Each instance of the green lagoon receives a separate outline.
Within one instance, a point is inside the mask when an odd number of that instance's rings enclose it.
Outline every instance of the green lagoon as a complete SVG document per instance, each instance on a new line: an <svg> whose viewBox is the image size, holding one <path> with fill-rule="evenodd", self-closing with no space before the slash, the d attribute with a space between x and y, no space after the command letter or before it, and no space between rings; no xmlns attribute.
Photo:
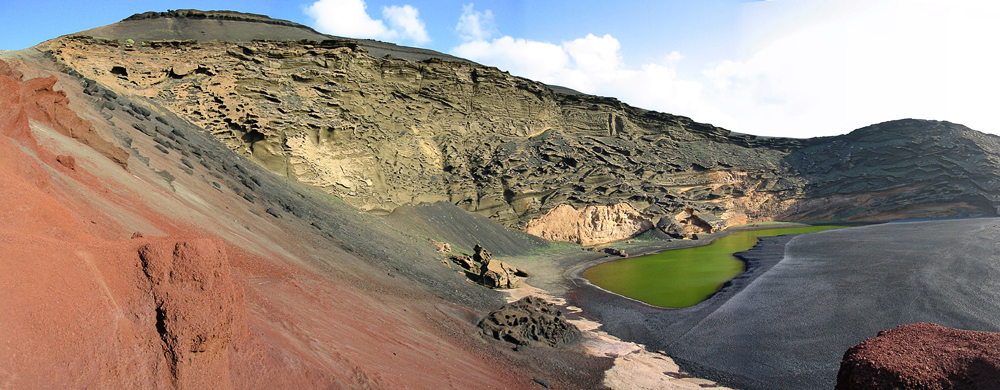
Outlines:
<svg viewBox="0 0 1000 390"><path fill-rule="evenodd" d="M582 275L592 283L606 290L656 306L670 308L681 308L695 305L718 291L723 284L744 271L744 263L732 254L748 250L756 244L758 237L817 232L837 228L841 226L811 226L794 228L781 228L738 232L718 239L706 246L671 250L650 255L607 262L587 269Z"/></svg>

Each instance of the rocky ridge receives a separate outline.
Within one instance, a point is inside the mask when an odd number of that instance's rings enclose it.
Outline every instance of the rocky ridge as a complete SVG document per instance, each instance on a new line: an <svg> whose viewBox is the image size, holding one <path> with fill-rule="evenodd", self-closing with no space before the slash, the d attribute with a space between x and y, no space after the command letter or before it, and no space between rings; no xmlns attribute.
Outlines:
<svg viewBox="0 0 1000 390"><path fill-rule="evenodd" d="M547 86L467 62L431 60L420 62L368 56L365 49L344 41L310 42L150 42L128 45L86 38L66 38L49 43L55 57L80 73L118 91L154 99L181 116L205 128L231 148L279 174L316 186L364 210L387 213L401 205L445 201L519 229L563 203L579 208L626 203L645 214L649 226L661 215L689 207L719 215L728 211L717 202L733 192L757 194L756 188L774 180L783 152L798 141L756 139L751 136L730 136L728 131L679 117L632 108L613 99L553 93ZM761 192L757 203L781 208L776 192ZM735 215L731 218L756 219L768 213ZM112 64L107 59L123 56L130 60ZM773 144L775 149L754 149L760 143Z"/></svg>
<svg viewBox="0 0 1000 390"><path fill-rule="evenodd" d="M627 237L661 222L663 229L688 237L738 224L770 220L821 219L873 220L906 217L996 215L995 186L988 172L1000 167L996 139L951 123L908 120L875 125L845 136L803 140L761 137L739 134L682 117L639 109L610 98L554 92L551 87L466 61L425 53L416 60L403 59L370 42L331 37L265 40L147 40L123 45L126 35L109 33L113 24L99 34L86 32L48 42L43 48L64 65L117 91L155 100L176 114L206 129L233 150L279 174L317 187L363 210L387 214L401 205L445 201L517 229L529 228L541 237L601 243ZM549 217L561 206L601 211L579 213L577 220ZM610 234L597 230L625 219L633 225ZM184 15L156 14L157 23L182 23ZM710 224L683 224L684 212ZM566 234L566 226L579 226L584 230ZM639 214L618 213L627 205ZM936 144L947 133L951 140Z"/></svg>

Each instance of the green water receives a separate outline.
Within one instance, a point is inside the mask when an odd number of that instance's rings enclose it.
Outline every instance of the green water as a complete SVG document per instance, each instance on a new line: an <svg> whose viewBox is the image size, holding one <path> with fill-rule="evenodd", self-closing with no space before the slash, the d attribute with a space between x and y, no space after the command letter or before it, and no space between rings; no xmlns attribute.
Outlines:
<svg viewBox="0 0 1000 390"><path fill-rule="evenodd" d="M758 237L774 236L786 234L809 233L837 228L839 226L812 226L797 228L783 228L738 232L714 241L710 245L666 251L646 256L622 259L598 265L586 270L583 274L590 282L606 290L660 307L679 308L691 306L700 302L719 290L723 284L744 271L744 263L733 256L734 253L745 251L755 246Z"/></svg>

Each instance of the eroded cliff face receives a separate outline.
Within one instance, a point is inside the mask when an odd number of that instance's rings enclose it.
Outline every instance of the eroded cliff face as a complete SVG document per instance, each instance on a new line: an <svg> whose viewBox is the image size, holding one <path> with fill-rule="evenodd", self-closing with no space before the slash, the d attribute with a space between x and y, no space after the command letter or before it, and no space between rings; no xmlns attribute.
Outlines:
<svg viewBox="0 0 1000 390"><path fill-rule="evenodd" d="M609 98L556 94L543 85L469 62L430 60L420 62L372 57L353 41L224 43L216 42L150 42L132 45L86 38L64 38L47 44L57 59L85 76L123 92L153 98L181 116L209 130L232 149L260 163L272 171L318 187L364 210L388 212L400 205L445 200L518 229L564 203L578 208L627 202L650 220L690 208L721 215L731 211L739 221L771 219L774 213L759 213L752 207L735 211L727 202L752 194L759 199L741 204L779 202L795 194L794 186L774 187L781 160L798 141L730 135L728 131L675 116L636 109ZM740 178L720 181L720 176Z"/></svg>
<svg viewBox="0 0 1000 390"><path fill-rule="evenodd" d="M548 86L466 61L445 61L431 57L419 61L371 56L364 45L349 39L238 42L148 41L133 43L78 36L57 39L40 46L60 63L118 93L145 97L212 133L228 147L276 173L316 187L363 210L386 214L401 205L444 200L519 230L527 228L541 237L586 241L585 236L620 236L596 230L567 234L542 218L564 204L579 209L627 204L645 220L655 222L688 210L719 219L712 231L732 225L773 220L891 219L896 218L995 215L997 203L990 171L1000 167L996 138L945 122L897 120L843 136L806 140L771 138L742 135L685 118L631 107L611 98L555 93ZM607 226L579 221L574 226Z"/></svg>
<svg viewBox="0 0 1000 390"><path fill-rule="evenodd" d="M566 241L575 242L586 246L603 244L630 238L653 227L653 222L626 203L621 203L609 206L589 206L577 209L572 206L564 204L553 209L543 216L529 222L524 232L553 241Z"/></svg>

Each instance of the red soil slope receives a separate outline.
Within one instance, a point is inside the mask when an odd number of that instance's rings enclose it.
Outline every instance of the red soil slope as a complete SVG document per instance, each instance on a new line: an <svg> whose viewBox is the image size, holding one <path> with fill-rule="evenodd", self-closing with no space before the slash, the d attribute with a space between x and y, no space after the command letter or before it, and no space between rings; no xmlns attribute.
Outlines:
<svg viewBox="0 0 1000 390"><path fill-rule="evenodd" d="M300 260L320 256L349 259L346 253L316 250L307 233L292 226L273 226L217 192L206 190L185 198L163 189L149 168L131 163L125 150L102 138L91 122L76 114L70 99L84 99L83 93L57 91L60 77L25 79L14 67L0 61L0 388L212 388L525 388L533 385L530 371L515 367L487 344L461 331L468 313L418 290L393 285L365 270L338 273L306 265ZM233 220L244 226L262 226L254 236L246 229L227 228ZM44 73L35 63L17 64L23 72ZM195 180L179 178L176 184L197 188ZM83 117L99 117L92 111ZM90 148L72 146L73 141Z"/></svg>

